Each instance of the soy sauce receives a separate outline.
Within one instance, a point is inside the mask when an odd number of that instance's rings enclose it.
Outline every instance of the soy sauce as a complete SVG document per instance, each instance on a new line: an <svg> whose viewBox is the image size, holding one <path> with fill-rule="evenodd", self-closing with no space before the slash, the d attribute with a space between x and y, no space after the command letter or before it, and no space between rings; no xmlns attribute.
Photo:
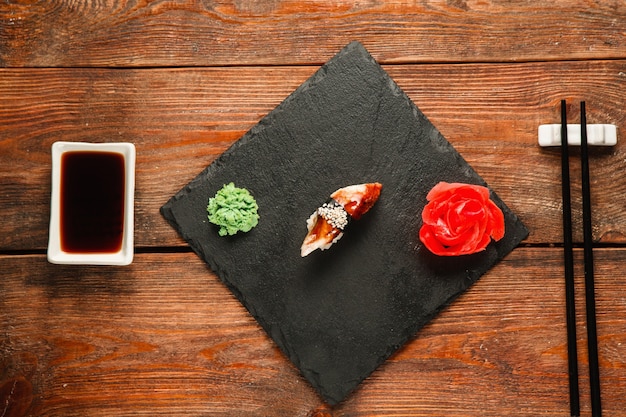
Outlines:
<svg viewBox="0 0 626 417"><path fill-rule="evenodd" d="M121 153L93 151L69 151L61 156L61 196L60 213L61 249L66 252L75 253L113 253L121 250L124 224L125 182L125 170L124 157Z"/></svg>

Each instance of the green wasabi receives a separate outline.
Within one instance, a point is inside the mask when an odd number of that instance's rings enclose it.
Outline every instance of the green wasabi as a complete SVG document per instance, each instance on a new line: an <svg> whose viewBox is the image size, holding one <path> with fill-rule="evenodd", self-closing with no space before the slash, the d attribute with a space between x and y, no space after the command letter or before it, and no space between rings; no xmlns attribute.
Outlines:
<svg viewBox="0 0 626 417"><path fill-rule="evenodd" d="M234 235L238 232L248 232L258 224L259 217L258 212L258 206L254 198L247 189L235 187L234 183L231 182L218 191L215 196L209 199L207 209L209 221L214 224L220 226L219 232L219 236Z"/></svg>

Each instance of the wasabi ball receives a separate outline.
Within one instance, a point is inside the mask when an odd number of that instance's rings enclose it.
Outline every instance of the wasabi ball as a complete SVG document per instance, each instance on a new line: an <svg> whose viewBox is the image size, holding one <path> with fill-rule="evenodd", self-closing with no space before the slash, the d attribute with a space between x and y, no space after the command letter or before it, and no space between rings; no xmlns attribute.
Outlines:
<svg viewBox="0 0 626 417"><path fill-rule="evenodd" d="M220 236L233 235L240 231L243 232L248 232L258 224L259 217L258 212L258 206L254 198L247 189L237 187L231 182L218 191L215 196L209 199L207 209L209 221L215 225L220 226L219 233Z"/></svg>

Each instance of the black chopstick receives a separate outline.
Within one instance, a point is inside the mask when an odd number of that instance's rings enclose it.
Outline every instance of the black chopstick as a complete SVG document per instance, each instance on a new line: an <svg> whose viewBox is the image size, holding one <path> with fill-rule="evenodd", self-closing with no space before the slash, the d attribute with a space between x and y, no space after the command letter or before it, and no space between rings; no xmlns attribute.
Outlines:
<svg viewBox="0 0 626 417"><path fill-rule="evenodd" d="M585 293L587 326L588 346L590 389L591 395L592 417L601 417L601 404L599 370L596 318L594 270L592 234L591 203L590 196L589 163L586 124L586 111L584 100L581 104L581 160L583 203L583 224L584 258Z"/></svg>
<svg viewBox="0 0 626 417"><path fill-rule="evenodd" d="M568 360L569 387L570 403L570 416L577 417L580 415L579 387L578 374L575 300L572 231L571 208L570 180L569 169L569 154L568 145L566 100L561 100L561 153L562 183L563 225L564 253L566 309L567 338Z"/></svg>

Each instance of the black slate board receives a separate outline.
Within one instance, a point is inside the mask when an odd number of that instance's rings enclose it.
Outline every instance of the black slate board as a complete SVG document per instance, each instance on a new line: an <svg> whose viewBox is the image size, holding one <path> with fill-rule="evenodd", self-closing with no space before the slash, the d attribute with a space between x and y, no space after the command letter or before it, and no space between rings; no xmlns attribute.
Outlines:
<svg viewBox="0 0 626 417"><path fill-rule="evenodd" d="M492 191L492 198L505 213L506 236L479 254L454 258L437 258L421 245L418 235L426 193L439 181L486 184L357 41L348 45L161 208L162 214L199 255L212 268L330 405L341 402L353 389L434 316L523 240L529 231ZM348 185L376 181L384 184L379 202L360 221L353 223L341 241L325 252L317 251L305 258L300 257L300 246L306 233L306 219L334 190ZM251 233L219 238L216 226L207 223L206 202L225 184L232 182L251 191L259 205L260 223Z"/></svg>

